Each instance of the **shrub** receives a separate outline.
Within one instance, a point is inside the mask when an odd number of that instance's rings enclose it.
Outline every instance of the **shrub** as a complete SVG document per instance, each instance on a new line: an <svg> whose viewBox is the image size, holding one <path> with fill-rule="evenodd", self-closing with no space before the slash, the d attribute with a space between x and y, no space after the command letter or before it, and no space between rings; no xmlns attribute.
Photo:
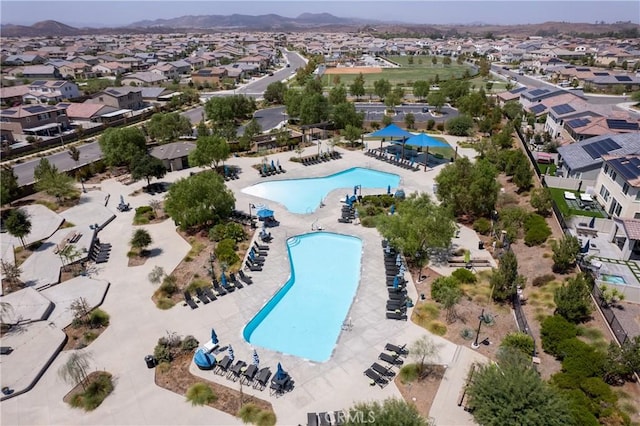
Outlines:
<svg viewBox="0 0 640 426"><path fill-rule="evenodd" d="M471 284L477 282L477 278L475 274L471 271L465 268L458 268L452 273L452 277L456 279L461 283Z"/></svg>
<svg viewBox="0 0 640 426"><path fill-rule="evenodd" d="M545 242L547 238L551 235L551 230L542 216L534 213L528 216L524 223L525 233L525 244L528 246L532 246L539 245Z"/></svg>
<svg viewBox="0 0 640 426"><path fill-rule="evenodd" d="M442 301L444 293L450 288L459 288L460 282L454 277L439 277L431 284L431 296L435 301L440 302Z"/></svg>
<svg viewBox="0 0 640 426"><path fill-rule="evenodd" d="M554 295L554 301L556 305L556 313L574 324L588 320L590 316L592 308L590 289L593 284L585 274L580 274L573 278L567 279L563 285L555 290Z"/></svg>
<svg viewBox="0 0 640 426"><path fill-rule="evenodd" d="M552 355L559 356L559 347L562 342L577 336L577 327L559 315L556 315L545 318L542 322L541 329L541 338L543 350Z"/></svg>
<svg viewBox="0 0 640 426"><path fill-rule="evenodd" d="M187 401L191 402L193 406L200 405L204 405L212 403L216 401L217 397L212 390L207 384L200 382L193 384L186 392L186 397Z"/></svg>
<svg viewBox="0 0 640 426"><path fill-rule="evenodd" d="M407 364L402 367L399 372L399 377L402 383L404 384L413 382L417 380L419 376L419 366L414 363L410 363L412 364Z"/></svg>
<svg viewBox="0 0 640 426"><path fill-rule="evenodd" d="M252 403L247 403L242 406L238 413L238 417L245 423L255 423L257 417L261 410L258 406Z"/></svg>
<svg viewBox="0 0 640 426"><path fill-rule="evenodd" d="M492 225L490 220L486 218L482 217L474 221L473 225L473 229L477 232L483 235L487 235L491 231Z"/></svg>
<svg viewBox="0 0 640 426"><path fill-rule="evenodd" d="M169 347L158 342L158 343L154 349L154 357L157 359L158 363L163 362L169 363L173 361L173 356L169 348Z"/></svg>
<svg viewBox="0 0 640 426"><path fill-rule="evenodd" d="M173 295L174 294L178 291L177 280L175 276L169 275L164 278L162 283L159 288L160 291L165 294L169 296Z"/></svg>
<svg viewBox="0 0 640 426"><path fill-rule="evenodd" d="M543 286L554 280L555 280L555 275L551 274L547 274L539 276L535 277L532 281L532 286L537 287Z"/></svg>
<svg viewBox="0 0 640 426"><path fill-rule="evenodd" d="M427 326L427 329L433 333L434 334L441 336L445 335L447 331L447 328L445 324L439 321L433 320L435 321L431 321Z"/></svg>
<svg viewBox="0 0 640 426"><path fill-rule="evenodd" d="M266 410L262 410L262 411L258 413L255 424L258 426L274 426L276 423L277 419L275 413L271 411Z"/></svg>
<svg viewBox="0 0 640 426"><path fill-rule="evenodd" d="M153 211L152 207L148 206L141 206L135 209L135 215L142 215L153 212Z"/></svg>
<svg viewBox="0 0 640 426"><path fill-rule="evenodd" d="M426 126L427 130L433 130L434 127L436 123L434 119L429 119L427 122Z"/></svg>
<svg viewBox="0 0 640 426"><path fill-rule="evenodd" d="M512 349L517 350L528 356L532 354L534 350L534 342L532 337L525 333L521 332L514 332L506 335L502 341L500 346L504 348L508 348Z"/></svg>
<svg viewBox="0 0 640 426"><path fill-rule="evenodd" d="M110 317L108 313L98 308L97 308L89 313L88 323L91 328L105 327L109 325L109 321Z"/></svg>
<svg viewBox="0 0 640 426"><path fill-rule="evenodd" d="M111 374L104 372L102 372L89 384L84 392L76 395L70 400L70 405L77 408L83 407L86 411L91 411L98 407L108 395L112 392L114 387Z"/></svg>
<svg viewBox="0 0 640 426"><path fill-rule="evenodd" d="M190 352L194 350L199 346L199 342L195 337L191 335L187 335L183 340L181 344L181 347L182 351L186 352Z"/></svg>
<svg viewBox="0 0 640 426"><path fill-rule="evenodd" d="M96 333L91 331L88 331L83 334L83 337L86 342L91 342L97 338L97 334Z"/></svg>
<svg viewBox="0 0 640 426"><path fill-rule="evenodd" d="M562 368L565 373L572 377L579 379L583 379L589 377L595 377L603 374L606 357L604 353L596 349L592 346L574 337L563 341L558 346L558 356L562 361Z"/></svg>
<svg viewBox="0 0 640 426"><path fill-rule="evenodd" d="M231 239L224 239L218 243L215 249L215 254L218 259L228 265L232 265L236 263L240 260L238 255L236 254L235 249L236 241Z"/></svg>
<svg viewBox="0 0 640 426"><path fill-rule="evenodd" d="M156 304L157 307L162 310L166 310L171 309L174 305L175 307L175 302L172 300L168 298L164 297L161 297L157 299Z"/></svg>

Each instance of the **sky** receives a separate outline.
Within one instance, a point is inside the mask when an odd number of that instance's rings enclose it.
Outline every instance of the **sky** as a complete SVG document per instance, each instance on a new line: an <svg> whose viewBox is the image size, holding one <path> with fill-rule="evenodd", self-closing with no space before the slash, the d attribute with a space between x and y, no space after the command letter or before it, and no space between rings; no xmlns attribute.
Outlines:
<svg viewBox="0 0 640 426"><path fill-rule="evenodd" d="M273 1L263 0L203 1L113 0L109 1L89 0L64 1L0 0L0 22L27 25L44 20L54 20L77 27L87 26L98 27L120 26L147 19L172 18L188 15L219 15L240 14L255 15L273 13L288 17L295 17L302 13L330 13L339 17L354 17L387 21L424 24L463 24L476 23L499 24L523 24L550 21L583 22L592 23L596 21L614 22L619 21L630 21L640 24L640 1L576 0L555 1L551 0L521 0L499 1L459 0L382 1L370 0L329 1L317 0Z"/></svg>

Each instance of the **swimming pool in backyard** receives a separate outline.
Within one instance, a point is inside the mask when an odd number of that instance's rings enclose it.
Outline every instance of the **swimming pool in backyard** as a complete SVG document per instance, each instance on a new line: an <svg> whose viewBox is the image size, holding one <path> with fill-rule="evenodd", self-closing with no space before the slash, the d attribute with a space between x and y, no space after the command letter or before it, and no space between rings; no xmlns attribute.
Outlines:
<svg viewBox="0 0 640 426"><path fill-rule="evenodd" d="M325 362L330 358L351 305L355 296L360 276L362 249L362 241L356 237L324 232L318 232L288 238L287 245L291 269L291 277L284 285L263 307L245 327L243 331L243 338L252 345L266 348L318 362Z"/></svg>
<svg viewBox="0 0 640 426"><path fill-rule="evenodd" d="M315 178L288 179L263 182L244 188L242 192L251 195L275 201L285 206L289 212L300 214L311 213L317 209L324 198L332 191L336 189L345 189L349 195L353 195L353 188L359 185L363 188L378 188L386 190L388 187L397 188L401 182L398 175L365 168L355 167L327 176Z"/></svg>
<svg viewBox="0 0 640 426"><path fill-rule="evenodd" d="M600 279L603 281L615 284L626 285L627 283L624 278L623 276L610 274L600 274Z"/></svg>

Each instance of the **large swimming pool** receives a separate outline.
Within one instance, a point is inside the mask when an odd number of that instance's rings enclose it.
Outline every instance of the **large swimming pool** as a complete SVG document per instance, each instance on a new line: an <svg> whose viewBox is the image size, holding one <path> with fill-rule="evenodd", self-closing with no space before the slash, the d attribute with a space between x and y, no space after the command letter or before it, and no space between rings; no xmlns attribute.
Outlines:
<svg viewBox="0 0 640 426"><path fill-rule="evenodd" d="M398 187L401 179L398 175L365 168L356 167L329 176L314 178L276 180L259 183L243 189L244 193L274 201L284 205L290 212L300 214L311 213L317 209L324 198L332 191L338 189L344 189L349 195L353 195L353 188L359 184L362 188L378 188L386 190L389 186L394 189Z"/></svg>
<svg viewBox="0 0 640 426"><path fill-rule="evenodd" d="M356 237L324 232L320 232L288 238L287 245L291 268L291 277L243 329L244 339L251 344L318 362L325 362L330 358L348 312L356 293L360 276L362 241Z"/></svg>

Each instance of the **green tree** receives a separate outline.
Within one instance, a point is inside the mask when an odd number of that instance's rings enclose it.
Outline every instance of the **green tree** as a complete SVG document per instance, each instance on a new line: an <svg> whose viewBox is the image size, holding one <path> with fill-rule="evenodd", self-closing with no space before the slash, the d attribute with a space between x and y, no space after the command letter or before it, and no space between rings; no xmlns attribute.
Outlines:
<svg viewBox="0 0 640 426"><path fill-rule="evenodd" d="M286 111L289 117L299 117L300 113L300 108L303 98L303 94L299 91L294 89L290 89L285 92L285 101Z"/></svg>
<svg viewBox="0 0 640 426"><path fill-rule="evenodd" d="M556 391L546 384L532 365L529 359L516 351L506 350L500 352L498 356L498 364L488 363L476 368L467 391L469 396L469 404L476 422L483 425L513 425L536 426L540 425L557 426L573 425L573 421L566 403Z"/></svg>
<svg viewBox="0 0 640 426"><path fill-rule="evenodd" d="M225 186L223 178L215 172L211 171L196 174L176 181L169 189L165 204L165 212L183 229L211 224L229 217L235 205L235 199L232 192Z"/></svg>
<svg viewBox="0 0 640 426"><path fill-rule="evenodd" d="M346 426L362 426L366 425L387 426L428 426L425 420L420 414L415 406L402 399L396 398L389 398L380 403L379 401L363 402L357 403L349 409L344 424Z"/></svg>
<svg viewBox="0 0 640 426"><path fill-rule="evenodd" d="M349 91L351 95L356 97L357 101L361 97L365 95L365 81L362 73L358 73L360 74L354 79L353 83L349 86Z"/></svg>
<svg viewBox="0 0 640 426"><path fill-rule="evenodd" d="M323 86L321 80L317 78L308 78L304 86L304 94L307 95L322 94L323 92Z"/></svg>
<svg viewBox="0 0 640 426"><path fill-rule="evenodd" d="M17 177L14 172L12 167L6 166L2 166L0 169L0 204L4 205L11 202L17 198L20 193L20 189Z"/></svg>
<svg viewBox="0 0 640 426"><path fill-rule="evenodd" d="M165 176L167 172L167 169L162 161L150 155L146 154L134 158L131 163L131 175L134 180L138 180L144 178L147 182L147 186L150 185L150 180L154 177L159 179Z"/></svg>
<svg viewBox="0 0 640 426"><path fill-rule="evenodd" d="M268 85L265 91L264 96L265 101L274 104L284 104L285 99L285 95L287 88L286 84L280 81L276 81Z"/></svg>
<svg viewBox="0 0 640 426"><path fill-rule="evenodd" d="M328 100L330 105L335 105L347 102L347 93L346 88L342 85L337 85L330 90Z"/></svg>
<svg viewBox="0 0 640 426"><path fill-rule="evenodd" d="M354 146L356 141L360 139L362 135L362 129L349 124L348 124L344 130L342 130L341 135L353 146Z"/></svg>
<svg viewBox="0 0 640 426"><path fill-rule="evenodd" d="M491 64L490 63L486 58L482 57L479 61L478 67L480 76L485 77L489 76Z"/></svg>
<svg viewBox="0 0 640 426"><path fill-rule="evenodd" d="M574 266L581 248L578 238L571 235L565 235L559 240L554 240L551 244L552 248L553 270L558 273L565 273Z"/></svg>
<svg viewBox="0 0 640 426"><path fill-rule="evenodd" d="M527 356L531 356L534 352L535 346L533 338L529 334L522 332L518 331L507 334L502 341L500 345L501 348L505 348L509 350L516 350L520 351L523 355Z"/></svg>
<svg viewBox="0 0 640 426"><path fill-rule="evenodd" d="M413 95L419 99L423 100L427 97L429 93L430 85L428 81L420 80L414 82L413 87Z"/></svg>
<svg viewBox="0 0 640 426"><path fill-rule="evenodd" d="M129 170L131 161L135 157L146 153L146 142L145 137L141 130L134 127L126 127L122 128L108 128L99 139L99 143L103 156L104 162L110 166L126 166Z"/></svg>
<svg viewBox="0 0 640 426"><path fill-rule="evenodd" d="M216 246L215 250L215 254L218 260L223 263L227 265L232 265L238 262L240 259L236 252L236 239L227 238L220 241Z"/></svg>
<svg viewBox="0 0 640 426"><path fill-rule="evenodd" d="M592 285L588 277L581 273L575 277L567 279L563 285L555 290L554 295L554 302L556 306L555 313L563 317L573 323L578 323L583 322L589 319L591 314L592 308L590 293L590 289Z"/></svg>
<svg viewBox="0 0 640 426"><path fill-rule="evenodd" d="M605 369L604 380L608 383L615 385L621 385L625 381L634 381L634 372L640 371L640 335L626 340L622 345L618 345L615 341L610 343L607 353L607 360L604 366Z"/></svg>
<svg viewBox="0 0 640 426"><path fill-rule="evenodd" d="M327 99L321 94L305 95L300 105L300 112L299 116L301 124L311 124L320 123L326 121L329 115L329 104Z"/></svg>
<svg viewBox="0 0 640 426"><path fill-rule="evenodd" d="M478 117L482 116L485 112L487 107L487 99L485 93L482 91L470 93L464 96L459 99L457 104L458 108L461 113L467 114L473 117Z"/></svg>
<svg viewBox="0 0 640 426"><path fill-rule="evenodd" d="M391 91L391 85L389 81L385 79L382 79L374 81L374 92L380 99L384 99Z"/></svg>
<svg viewBox="0 0 640 426"><path fill-rule="evenodd" d="M247 124L244 129L244 135L245 135L250 138L250 139L259 134L262 133L262 129L259 122L254 118L247 123Z"/></svg>
<svg viewBox="0 0 640 426"><path fill-rule="evenodd" d="M438 277L432 284L431 291L431 297L435 300L443 305L447 312L446 316L447 322L451 323L455 321L456 317L455 306L459 301L462 296L462 291L460 288L460 282L455 278L451 276L447 277Z"/></svg>
<svg viewBox="0 0 640 426"><path fill-rule="evenodd" d="M4 225L6 228L8 233L16 238L20 239L22 246L25 247L25 243L24 238L31 232L32 224L29 216L27 212L21 209L15 209L9 213L4 221Z"/></svg>
<svg viewBox="0 0 640 426"><path fill-rule="evenodd" d="M503 110L505 114L509 118L513 120L515 118L523 115L523 109L521 104L517 101L509 101L503 106Z"/></svg>
<svg viewBox="0 0 640 426"><path fill-rule="evenodd" d="M460 115L451 119L446 122L446 129L449 134L459 136L469 136L472 132L474 123L472 118L467 115Z"/></svg>
<svg viewBox="0 0 640 426"><path fill-rule="evenodd" d="M520 285L524 285L525 279L517 273L518 265L516 256L512 250L507 250L503 255L500 260L498 269L494 269L490 279L491 290L493 299L500 302L508 300L515 294L518 286Z"/></svg>
<svg viewBox="0 0 640 426"><path fill-rule="evenodd" d="M224 139L215 135L210 136L202 136L197 138L196 145L196 149L191 152L188 157L190 165L201 167L208 166L212 168L217 168L219 163L224 161L229 158L230 152L230 147Z"/></svg>
<svg viewBox="0 0 640 426"><path fill-rule="evenodd" d="M438 60L437 56L432 56L432 57L431 61L434 66L437 65L438 61Z"/></svg>
<svg viewBox="0 0 640 426"><path fill-rule="evenodd" d="M349 102L346 102L335 105L332 109L331 117L336 129L344 129L347 125L351 125L355 127L362 128L364 116L364 112L357 112L354 104Z"/></svg>
<svg viewBox="0 0 640 426"><path fill-rule="evenodd" d="M533 183L533 172L527 160L526 162L519 162L512 178L512 182L517 186L519 192L527 189L531 187Z"/></svg>
<svg viewBox="0 0 640 426"><path fill-rule="evenodd" d="M413 113L409 112L410 113L405 114L405 125L407 128L408 129L413 129L415 125L415 116Z"/></svg>
<svg viewBox="0 0 640 426"><path fill-rule="evenodd" d="M225 97L212 97L206 102L204 107L207 118L217 125L232 124L247 118L256 110L255 99L241 95L234 95Z"/></svg>
<svg viewBox="0 0 640 426"><path fill-rule="evenodd" d="M416 362L418 369L419 380L425 378L429 373L431 363L433 363L439 352L439 347L429 336L425 335L412 343L409 350L411 356Z"/></svg>
<svg viewBox="0 0 640 426"><path fill-rule="evenodd" d="M210 386L205 383L199 382L194 384L189 387L186 393L186 400L194 406L207 405L216 401L217 397L214 393Z"/></svg>
<svg viewBox="0 0 640 426"><path fill-rule="evenodd" d="M486 160L481 159L473 163L466 157L459 157L455 162L446 166L436 177L437 189L436 194L443 204L452 209L453 214L457 216L468 215L474 217L487 216L495 209L500 185L496 182L497 172L494 166Z"/></svg>
<svg viewBox="0 0 640 426"><path fill-rule="evenodd" d="M451 79L446 81L441 85L440 90L444 96L448 98L451 103L457 104L458 100L469 94L470 90L470 84L468 81L464 80Z"/></svg>
<svg viewBox="0 0 640 426"><path fill-rule="evenodd" d="M158 113L154 114L146 125L149 136L154 139L164 142L168 142L176 138L181 135L187 135L192 133L191 123L188 118L176 112L172 112L170 113Z"/></svg>
<svg viewBox="0 0 640 426"><path fill-rule="evenodd" d="M73 178L64 173L60 173L55 165L52 165L47 158L42 158L34 170L35 188L38 191L43 191L50 195L55 196L58 200L70 196L76 192L73 181Z"/></svg>
<svg viewBox="0 0 640 426"><path fill-rule="evenodd" d="M450 65L451 65L452 61L450 57L446 56L443 59L443 65L447 66Z"/></svg>
<svg viewBox="0 0 640 426"><path fill-rule="evenodd" d="M152 238L148 231L142 228L137 228L134 232L130 241L130 245L135 249L141 250L141 252L145 251L146 247L152 244Z"/></svg>
<svg viewBox="0 0 640 426"><path fill-rule="evenodd" d="M439 91L433 91L428 94L427 99L428 104L434 107L436 111L437 112L441 112L442 108L446 102L446 98L442 92L438 90Z"/></svg>
<svg viewBox="0 0 640 426"><path fill-rule="evenodd" d="M393 123L393 118L387 115L384 115L382 118L381 123L383 127L389 126L389 125Z"/></svg>
<svg viewBox="0 0 640 426"><path fill-rule="evenodd" d="M377 225L378 230L392 245L402 252L417 266L421 268L428 262L432 249L448 248L455 233L455 225L449 209L442 205L438 205L426 194L418 195L414 193L404 200L397 203L396 214L380 216Z"/></svg>
<svg viewBox="0 0 640 426"><path fill-rule="evenodd" d="M536 188L531 191L531 196L530 200L531 206L535 209L537 213L543 216L547 216L552 208L552 202L551 193L549 189L545 187L541 188Z"/></svg>
<svg viewBox="0 0 640 426"><path fill-rule="evenodd" d="M631 94L631 100L637 103L640 103L640 90L636 91ZM636 64L640 64L640 61L636 63Z"/></svg>
<svg viewBox="0 0 640 426"><path fill-rule="evenodd" d="M20 275L23 273L20 267L14 263L9 262L4 260L5 259L0 259L0 270L4 276L4 280L5 279L12 285L16 286L20 284Z"/></svg>

